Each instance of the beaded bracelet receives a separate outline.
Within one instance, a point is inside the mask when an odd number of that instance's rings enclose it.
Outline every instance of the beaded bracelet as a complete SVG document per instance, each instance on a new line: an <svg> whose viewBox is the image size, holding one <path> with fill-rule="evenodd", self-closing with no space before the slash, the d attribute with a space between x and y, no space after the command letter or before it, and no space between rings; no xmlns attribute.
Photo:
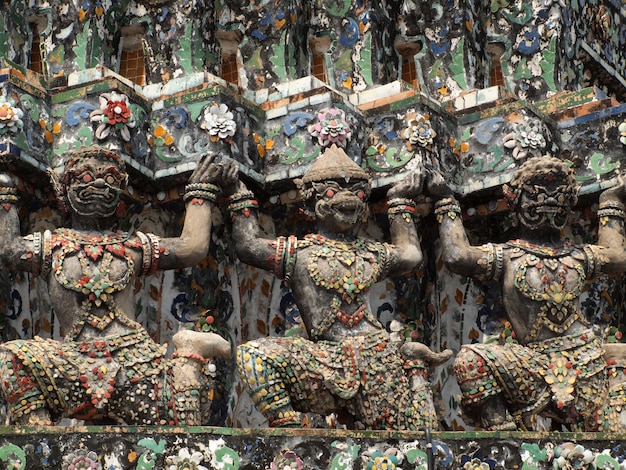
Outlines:
<svg viewBox="0 0 626 470"><path fill-rule="evenodd" d="M609 216L617 217L622 219L626 219L626 210L622 209L613 208L609 207L610 208L602 208L598 210L598 217L602 218L605 217L611 217Z"/></svg>
<svg viewBox="0 0 626 470"><path fill-rule="evenodd" d="M0 187L0 202L6 211L10 210L11 205L15 204L18 200L17 192L16 188L12 187L8 187Z"/></svg>
<svg viewBox="0 0 626 470"><path fill-rule="evenodd" d="M33 243L32 266L32 272L36 277L39 273L40 259L41 255L42 243L42 232L36 232L32 234L33 238Z"/></svg>
<svg viewBox="0 0 626 470"><path fill-rule="evenodd" d="M297 237L292 235L288 237L287 242L285 248L283 261L284 265L283 271L284 275L284 279L288 284L291 278L297 257Z"/></svg>
<svg viewBox="0 0 626 470"><path fill-rule="evenodd" d="M43 234L42 245L41 258L42 258L40 274L45 276L49 273L51 268L52 262L52 232L49 230L45 230Z"/></svg>
<svg viewBox="0 0 626 470"><path fill-rule="evenodd" d="M400 214L406 222L412 222L414 217L418 216L415 203L413 200L405 198L394 198L388 201L388 219L391 223L395 217Z"/></svg>
<svg viewBox="0 0 626 470"><path fill-rule="evenodd" d="M201 364L205 364L207 361L207 359L201 355L197 353L193 352L186 352L174 351L172 354L172 358L174 359L179 357L182 358L190 359L195 360L201 363Z"/></svg>
<svg viewBox="0 0 626 470"><path fill-rule="evenodd" d="M227 200L229 204L227 208L231 217L233 221L240 211L246 218L250 217L251 209L258 209L258 201L254 198L254 194L250 191L241 191L243 192L236 193L230 196Z"/></svg>
<svg viewBox="0 0 626 470"><path fill-rule="evenodd" d="M459 204L457 200L453 197L449 197L440 200L435 203L435 208L434 213L438 222L441 223L446 215L452 220L456 219L457 215L461 215L461 209Z"/></svg>
<svg viewBox="0 0 626 470"><path fill-rule="evenodd" d="M502 246L498 245L493 245L491 242L481 246L481 250L486 253L479 259L478 264L485 269L484 275L480 276L480 280L498 280L502 272L504 263Z"/></svg>
<svg viewBox="0 0 626 470"><path fill-rule="evenodd" d="M606 201L600 202L599 207L600 210L610 208L624 211L626 208L624 204L618 201L608 200L610 201Z"/></svg>
<svg viewBox="0 0 626 470"><path fill-rule="evenodd" d="M182 199L186 202L191 199L193 204L202 204L205 199L211 202L215 202L217 198L217 194L220 190L219 187L211 183L191 183L185 186L185 193Z"/></svg>
<svg viewBox="0 0 626 470"><path fill-rule="evenodd" d="M622 221L626 220L626 210L625 205L618 201L604 201L600 203L597 215L598 215L599 219L600 225L606 226L609 220L609 218L614 217L622 220Z"/></svg>
<svg viewBox="0 0 626 470"><path fill-rule="evenodd" d="M600 260L599 256L596 252L592 245L584 245L583 249L586 256L587 262L587 277L590 279L595 277L598 263L597 264L596 260Z"/></svg>
<svg viewBox="0 0 626 470"><path fill-rule="evenodd" d="M275 246L274 265L274 273L278 279L283 279L289 283L297 257L297 249L298 241L296 236L290 235L292 236L286 237L282 236L277 238L276 241L271 244Z"/></svg>
<svg viewBox="0 0 626 470"><path fill-rule="evenodd" d="M151 233L146 234L137 230L137 235L141 242L142 246L142 266L141 275L152 275L158 270L158 266L161 250L159 237Z"/></svg>

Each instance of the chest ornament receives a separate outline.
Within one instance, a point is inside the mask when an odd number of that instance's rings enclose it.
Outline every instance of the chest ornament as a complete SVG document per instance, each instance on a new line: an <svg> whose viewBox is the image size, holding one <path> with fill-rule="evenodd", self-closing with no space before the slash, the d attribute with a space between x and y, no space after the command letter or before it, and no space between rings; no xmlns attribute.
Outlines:
<svg viewBox="0 0 626 470"><path fill-rule="evenodd" d="M571 256L573 250L572 246L559 247L555 248L549 247L536 248L530 244L511 242L507 244L523 252L522 258L515 270L514 283L517 290L525 297L539 304L536 320L527 336L525 341L532 341L536 339L542 326L559 335L564 333L577 321L587 325L586 320L580 311L576 302L584 287L586 280L586 274L583 264L574 260Z"/></svg>

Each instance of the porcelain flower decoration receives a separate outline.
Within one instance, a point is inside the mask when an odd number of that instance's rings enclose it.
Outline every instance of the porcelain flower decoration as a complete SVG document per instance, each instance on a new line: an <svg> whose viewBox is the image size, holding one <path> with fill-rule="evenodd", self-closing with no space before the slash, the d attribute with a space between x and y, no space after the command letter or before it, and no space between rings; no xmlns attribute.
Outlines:
<svg viewBox="0 0 626 470"><path fill-rule="evenodd" d="M545 148L547 144L544 134L544 130L541 121L535 119L528 122L518 124L515 131L504 136L503 141L504 147L512 149L514 160L522 160L529 156L541 155L541 150Z"/></svg>
<svg viewBox="0 0 626 470"><path fill-rule="evenodd" d="M619 134L619 139L622 144L626 145L626 121L620 124L618 128Z"/></svg>
<svg viewBox="0 0 626 470"><path fill-rule="evenodd" d="M572 470L582 468L596 468L589 466L595 461L595 455L589 450L578 444L568 442L556 447L554 451L553 469Z"/></svg>
<svg viewBox="0 0 626 470"><path fill-rule="evenodd" d="M195 452L191 453L187 448L181 448L177 455L167 458L166 461L168 465L168 470L208 470L207 467L199 464L203 461L203 454L200 452Z"/></svg>
<svg viewBox="0 0 626 470"><path fill-rule="evenodd" d="M94 452L83 448L81 448L64 456L60 467L64 470L101 470L102 467L98 460L98 455Z"/></svg>
<svg viewBox="0 0 626 470"><path fill-rule="evenodd" d="M270 466L270 470L304 470L304 462L292 451L287 451L283 454L281 454L274 459Z"/></svg>
<svg viewBox="0 0 626 470"><path fill-rule="evenodd" d="M16 133L21 131L23 127L23 122L21 118L23 117L23 111L19 108L15 106L15 102L11 99L7 100L4 96L0 96L0 136L9 132Z"/></svg>
<svg viewBox="0 0 626 470"><path fill-rule="evenodd" d="M130 141L130 129L135 127L136 123L132 115L128 98L126 95L114 92L104 93L99 97L100 104L100 108L91 112L90 117L91 122L98 122L100 123L95 132L96 139L102 140L108 137L112 130L118 130L121 136L124 141Z"/></svg>
<svg viewBox="0 0 626 470"><path fill-rule="evenodd" d="M202 122L200 127L208 131L209 132L211 141L215 142L221 139L226 139L235 135L236 129L236 125L233 114L225 104L214 104L205 108Z"/></svg>
<svg viewBox="0 0 626 470"><path fill-rule="evenodd" d="M415 118L410 120L407 129L405 129L405 137L409 142L411 146L429 147L433 143L436 136L436 132L433 128L428 117L420 114L418 114Z"/></svg>
<svg viewBox="0 0 626 470"><path fill-rule="evenodd" d="M345 114L342 110L334 108L322 109L318 114L318 123L309 126L309 133L318 140L318 144L323 147L328 147L334 144L345 148L352 134L351 130L345 118Z"/></svg>

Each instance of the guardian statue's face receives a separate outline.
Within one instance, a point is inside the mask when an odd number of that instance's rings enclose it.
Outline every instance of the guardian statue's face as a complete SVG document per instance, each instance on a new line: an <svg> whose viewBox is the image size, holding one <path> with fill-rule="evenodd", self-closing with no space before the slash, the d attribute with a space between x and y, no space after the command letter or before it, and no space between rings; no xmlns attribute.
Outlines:
<svg viewBox="0 0 626 470"><path fill-rule="evenodd" d="M523 184L518 207L518 216L520 223L532 230L536 230L544 228L560 229L565 226L570 216L572 200L570 184L557 177L545 177L530 179Z"/></svg>
<svg viewBox="0 0 626 470"><path fill-rule="evenodd" d="M331 180L317 183L313 183L316 201L315 204L315 213L318 220L327 220L331 218L341 226L352 227L363 222L367 214L367 203L370 192L369 183L365 181L347 182L341 179L339 180Z"/></svg>
<svg viewBox="0 0 626 470"><path fill-rule="evenodd" d="M120 195L126 185L127 175L114 160L104 157L90 157L80 161L73 167L68 169L65 176L66 188L66 195L69 209L79 215L87 217L110 217L116 212L120 199Z"/></svg>

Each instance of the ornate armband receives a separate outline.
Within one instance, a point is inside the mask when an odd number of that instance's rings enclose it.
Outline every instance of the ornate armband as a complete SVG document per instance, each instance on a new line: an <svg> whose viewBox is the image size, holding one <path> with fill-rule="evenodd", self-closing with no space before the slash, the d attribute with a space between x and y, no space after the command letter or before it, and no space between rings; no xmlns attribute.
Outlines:
<svg viewBox="0 0 626 470"><path fill-rule="evenodd" d="M434 213L436 217L438 222L441 223L446 216L453 220L461 214L461 209L459 204L457 200L453 197L448 197L440 200L435 203L435 208Z"/></svg>
<svg viewBox="0 0 626 470"><path fill-rule="evenodd" d="M136 233L142 244L142 264L141 275L153 275L158 269L159 260L161 251L160 243L160 239L158 236L151 233L146 234L142 232L138 231Z"/></svg>
<svg viewBox="0 0 626 470"><path fill-rule="evenodd" d="M393 259L394 255L394 247L387 243L383 243L382 247L379 251L380 259L379 257L380 272L377 279L383 279L388 277L389 272L394 261Z"/></svg>
<svg viewBox="0 0 626 470"><path fill-rule="evenodd" d="M17 189L13 187L4 186L0 188L0 203L7 212L12 205L18 201Z"/></svg>
<svg viewBox="0 0 626 470"><path fill-rule="evenodd" d="M209 183L193 183L186 185L183 200L186 202L191 199L193 204L203 204L204 200L207 200L211 202L215 202L217 198L217 194L220 190L219 186Z"/></svg>
<svg viewBox="0 0 626 470"><path fill-rule="evenodd" d="M584 245L583 249L587 261L586 272L587 279L591 279L596 276L597 273L599 273L602 263L602 259L600 255L596 251L592 245Z"/></svg>
<svg viewBox="0 0 626 470"><path fill-rule="evenodd" d="M402 198L393 198L388 201L388 218L391 223L394 220L396 216L401 215L404 220L409 223L413 221L418 216L415 203L412 199Z"/></svg>
<svg viewBox="0 0 626 470"><path fill-rule="evenodd" d="M626 218L626 208L621 202L611 201L600 202L598 213L599 220L601 225L606 225L611 217L614 217L622 220L623 222Z"/></svg>
<svg viewBox="0 0 626 470"><path fill-rule="evenodd" d="M231 195L228 199L228 211L232 221L240 213L249 218L252 209L258 209L258 201L254 197L254 193L250 191L243 191Z"/></svg>
<svg viewBox="0 0 626 470"><path fill-rule="evenodd" d="M479 259L478 264L485 269L485 274L479 277L482 280L498 280L502 272L504 263L502 246L494 245L491 242L481 246L484 253L482 257Z"/></svg>
<svg viewBox="0 0 626 470"><path fill-rule="evenodd" d="M175 351L171 354L173 359L180 357L181 358L191 359L196 361L200 363L201 364L205 364L209 361L206 358L199 354L194 352L185 352Z"/></svg>
<svg viewBox="0 0 626 470"><path fill-rule="evenodd" d="M298 241L296 236L292 235L288 237L281 236L274 242L276 249L274 260L274 271L277 278L282 279L289 282L291 278L297 257L297 249Z"/></svg>
<svg viewBox="0 0 626 470"><path fill-rule="evenodd" d="M24 239L32 242L32 249L25 253L22 257L32 263L32 268L31 270L34 276L45 275L49 273L52 265L52 234L50 230L46 230L45 232L36 232L24 237Z"/></svg>

